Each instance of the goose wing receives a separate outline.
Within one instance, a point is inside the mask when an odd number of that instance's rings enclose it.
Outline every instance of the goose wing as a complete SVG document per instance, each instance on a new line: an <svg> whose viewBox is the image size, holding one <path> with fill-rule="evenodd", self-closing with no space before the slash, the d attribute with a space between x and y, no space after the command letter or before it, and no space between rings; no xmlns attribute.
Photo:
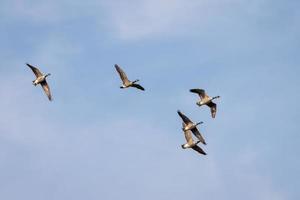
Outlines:
<svg viewBox="0 0 300 200"><path fill-rule="evenodd" d="M30 69L31 67L31 69L35 75L36 77L37 78L41 76L43 76L43 75L38 68L35 67L27 63L26 64Z"/></svg>
<svg viewBox="0 0 300 200"><path fill-rule="evenodd" d="M191 131L187 130L189 131L184 131L185 138L188 144L193 144L193 139L191 133Z"/></svg>
<svg viewBox="0 0 300 200"><path fill-rule="evenodd" d="M195 93L199 95L201 99L204 99L206 96L205 90L201 89L190 89L190 92Z"/></svg>
<svg viewBox="0 0 300 200"><path fill-rule="evenodd" d="M196 145L191 148L201 154L206 155L206 154L202 148L201 148L197 145Z"/></svg>
<svg viewBox="0 0 300 200"><path fill-rule="evenodd" d="M135 84L132 84L131 86L144 91L145 90L141 85L137 84L133 83Z"/></svg>
<svg viewBox="0 0 300 200"><path fill-rule="evenodd" d="M49 100L52 101L52 98L49 85L48 84L46 81L43 81L41 84L41 85Z"/></svg>
<svg viewBox="0 0 300 200"><path fill-rule="evenodd" d="M124 71L120 68L121 67L116 64L115 65L116 71L118 72L121 79L123 83L124 84L128 84L130 82L128 78L127 77L127 76Z"/></svg>
<svg viewBox="0 0 300 200"><path fill-rule="evenodd" d="M211 114L212 118L215 118L217 110L217 105L213 102L212 101L208 103L207 106L209 106L211 111Z"/></svg>
<svg viewBox="0 0 300 200"><path fill-rule="evenodd" d="M206 145L206 143L203 137L197 128L195 128L191 130L196 137L197 137L199 141L205 145Z"/></svg>
<svg viewBox="0 0 300 200"><path fill-rule="evenodd" d="M190 119L178 110L177 112L178 114L186 125L190 123L193 123Z"/></svg>
<svg viewBox="0 0 300 200"><path fill-rule="evenodd" d="M184 129L186 125L183 121L182 124L182 128Z"/></svg>

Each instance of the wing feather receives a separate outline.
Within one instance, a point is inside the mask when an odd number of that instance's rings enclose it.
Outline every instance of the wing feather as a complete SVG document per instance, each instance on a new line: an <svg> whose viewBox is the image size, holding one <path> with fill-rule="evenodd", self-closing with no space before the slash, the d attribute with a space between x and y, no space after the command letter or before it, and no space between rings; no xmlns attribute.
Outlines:
<svg viewBox="0 0 300 200"><path fill-rule="evenodd" d="M195 128L191 130L196 137L197 137L199 141L205 145L206 145L205 139L203 137L197 128Z"/></svg>
<svg viewBox="0 0 300 200"><path fill-rule="evenodd" d="M205 98L206 96L205 90L201 89L190 89L190 92L198 94L201 99Z"/></svg>
<svg viewBox="0 0 300 200"><path fill-rule="evenodd" d="M193 123L190 119L178 110L177 112L178 114L186 125L190 123Z"/></svg>
<svg viewBox="0 0 300 200"><path fill-rule="evenodd" d="M145 90L141 85L137 84L132 84L131 86L144 91Z"/></svg>
<svg viewBox="0 0 300 200"><path fill-rule="evenodd" d="M49 85L48 84L46 81L43 81L41 84L41 85L49 100L52 101L52 98Z"/></svg>
<svg viewBox="0 0 300 200"><path fill-rule="evenodd" d="M217 110L217 105L215 103L211 101L211 102L206 105L209 106L211 111L211 114L212 118L215 118Z"/></svg>
<svg viewBox="0 0 300 200"><path fill-rule="evenodd" d="M123 83L124 84L128 84L130 82L128 78L127 77L126 73L123 71L119 65L115 64L115 67L117 71L118 72L121 79Z"/></svg>
<svg viewBox="0 0 300 200"><path fill-rule="evenodd" d="M38 68L35 67L27 63L26 64L30 69L31 67L31 69L35 75L36 77L37 78L41 76L43 76L43 75Z"/></svg>
<svg viewBox="0 0 300 200"><path fill-rule="evenodd" d="M191 148L201 154L206 155L206 154L202 148L201 148L197 145L196 145Z"/></svg>

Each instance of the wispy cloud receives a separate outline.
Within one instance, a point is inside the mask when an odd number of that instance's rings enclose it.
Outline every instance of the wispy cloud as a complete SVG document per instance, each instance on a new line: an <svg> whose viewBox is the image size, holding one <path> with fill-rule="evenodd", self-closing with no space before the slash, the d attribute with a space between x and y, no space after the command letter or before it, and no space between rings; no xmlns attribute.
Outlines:
<svg viewBox="0 0 300 200"><path fill-rule="evenodd" d="M11 1L3 1L1 4L1 9L3 17L6 17L7 20L20 20L20 19L26 21L30 20L32 22L56 22L62 19L63 15L63 11L59 4L54 3L49 1L39 2L29 0L13 0Z"/></svg>
<svg viewBox="0 0 300 200"><path fill-rule="evenodd" d="M204 13L200 13L205 11L205 7L206 1L191 1L187 4L184 0L144 0L142 1L135 1L130 3L122 1L113 2L104 4L108 18L111 22L111 26L121 39L137 40L135 39L158 37L156 36L183 33L187 32L193 23L198 22L203 22Z"/></svg>

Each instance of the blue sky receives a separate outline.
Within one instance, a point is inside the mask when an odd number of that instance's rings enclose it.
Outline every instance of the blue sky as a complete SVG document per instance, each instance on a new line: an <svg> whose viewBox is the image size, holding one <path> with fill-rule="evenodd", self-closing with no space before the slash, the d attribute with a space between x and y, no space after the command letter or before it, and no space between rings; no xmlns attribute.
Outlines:
<svg viewBox="0 0 300 200"><path fill-rule="evenodd" d="M0 53L1 57L0 78L0 199L11 200L28 199L32 200L89 199L134 199L153 200L194 198L213 199L280 200L300 198L299 123L299 98L300 48L299 1L259 0L200 0L179 0L85 1L48 1L2 0L0 4ZM178 108L195 121L204 121L200 128L208 144L204 148L208 155L204 157L190 150L182 150L180 145L184 143L180 119L176 114ZM220 95L217 117L212 121L208 108L196 106L197 97L187 90L197 87L204 88L211 95ZM32 87L33 73L25 66L26 62L39 66L43 72L52 74L48 79L55 101L49 102L40 88ZM141 92L133 89L119 90L120 81L113 65L119 63L131 79L139 78L147 92Z"/></svg>

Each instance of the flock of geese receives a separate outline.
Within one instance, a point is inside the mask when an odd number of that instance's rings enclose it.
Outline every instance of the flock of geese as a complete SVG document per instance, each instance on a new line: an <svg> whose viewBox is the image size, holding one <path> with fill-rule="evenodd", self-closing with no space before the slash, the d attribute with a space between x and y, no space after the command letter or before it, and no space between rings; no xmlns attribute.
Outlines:
<svg viewBox="0 0 300 200"><path fill-rule="evenodd" d="M201 154L206 155L206 152L197 144L200 143L206 145L205 139L198 130L197 126L204 122L193 123L188 117L178 110L177 112L182 120L182 130L184 133L185 138L187 142L181 146L184 150L190 148ZM50 101L52 101L52 97L51 93L50 88L46 80L47 77L51 75L50 73L44 74L36 67L35 67L27 63L25 64L32 70L36 77L36 79L32 81L34 86L41 85L45 93ZM212 118L215 118L217 109L217 105L212 101L215 99L220 98L220 96L211 97L206 94L205 90L201 89L191 89L190 92L195 93L199 95L200 99L196 104L199 106L207 105L210 109ZM131 81L128 79L126 74L119 65L115 64L115 68L119 75L122 81L122 85L119 87L122 89L133 87L143 91L146 90L139 84L136 83L140 81L138 79ZM192 134L197 138L197 141L194 140Z"/></svg>

